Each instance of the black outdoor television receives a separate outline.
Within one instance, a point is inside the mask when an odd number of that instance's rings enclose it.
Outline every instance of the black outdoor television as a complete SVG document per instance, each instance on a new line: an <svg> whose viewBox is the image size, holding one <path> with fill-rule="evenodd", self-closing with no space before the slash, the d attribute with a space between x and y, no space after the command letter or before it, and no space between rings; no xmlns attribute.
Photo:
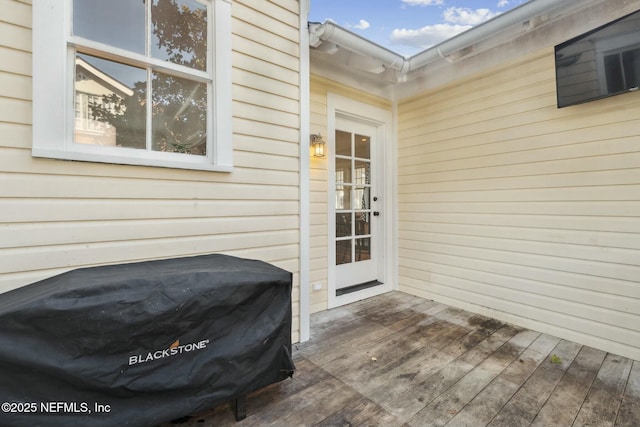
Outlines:
<svg viewBox="0 0 640 427"><path fill-rule="evenodd" d="M640 86L640 10L574 38L555 47L555 55L557 98L558 108L638 90Z"/></svg>

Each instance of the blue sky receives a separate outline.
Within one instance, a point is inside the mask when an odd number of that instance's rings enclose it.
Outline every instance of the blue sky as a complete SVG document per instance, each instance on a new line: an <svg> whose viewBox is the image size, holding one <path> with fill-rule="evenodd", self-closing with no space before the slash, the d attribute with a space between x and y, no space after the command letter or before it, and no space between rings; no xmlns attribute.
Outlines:
<svg viewBox="0 0 640 427"><path fill-rule="evenodd" d="M401 55L410 56L489 19L525 3L527 0L311 0L309 20L313 22L322 22L330 20L352 31Z"/></svg>

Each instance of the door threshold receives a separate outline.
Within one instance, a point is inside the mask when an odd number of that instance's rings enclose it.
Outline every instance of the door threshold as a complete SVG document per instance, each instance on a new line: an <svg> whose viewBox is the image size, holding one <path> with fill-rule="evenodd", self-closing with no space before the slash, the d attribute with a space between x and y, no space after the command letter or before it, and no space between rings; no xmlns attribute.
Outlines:
<svg viewBox="0 0 640 427"><path fill-rule="evenodd" d="M384 284L384 283L377 280L366 282L339 289L336 290L336 296L339 296L352 293Z"/></svg>

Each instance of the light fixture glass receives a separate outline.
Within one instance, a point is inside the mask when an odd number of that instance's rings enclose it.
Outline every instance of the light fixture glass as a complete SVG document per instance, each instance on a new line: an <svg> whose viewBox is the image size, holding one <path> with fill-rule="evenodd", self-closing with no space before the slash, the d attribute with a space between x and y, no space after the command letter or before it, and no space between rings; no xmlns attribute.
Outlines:
<svg viewBox="0 0 640 427"><path fill-rule="evenodd" d="M320 133L316 134L312 134L310 137L312 152L314 157L325 157L325 142L322 137Z"/></svg>

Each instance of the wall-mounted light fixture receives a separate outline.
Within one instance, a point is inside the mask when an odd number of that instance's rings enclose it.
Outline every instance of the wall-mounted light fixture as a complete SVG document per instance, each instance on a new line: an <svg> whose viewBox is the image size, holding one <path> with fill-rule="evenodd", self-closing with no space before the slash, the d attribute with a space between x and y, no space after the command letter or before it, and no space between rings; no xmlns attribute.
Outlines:
<svg viewBox="0 0 640 427"><path fill-rule="evenodd" d="M314 157L325 157L325 142L322 137L320 133L310 135L310 140L312 151Z"/></svg>

